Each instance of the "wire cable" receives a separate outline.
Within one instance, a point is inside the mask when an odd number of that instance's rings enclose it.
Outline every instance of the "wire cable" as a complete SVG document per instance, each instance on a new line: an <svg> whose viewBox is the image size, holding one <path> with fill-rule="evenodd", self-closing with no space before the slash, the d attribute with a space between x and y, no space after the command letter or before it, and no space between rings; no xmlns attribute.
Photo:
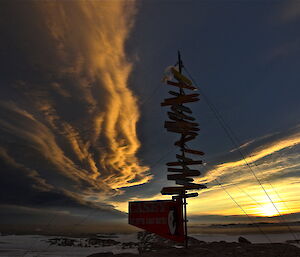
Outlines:
<svg viewBox="0 0 300 257"><path fill-rule="evenodd" d="M261 229L259 225L253 221L249 214L247 214L247 213L244 209L233 197L225 188L220 182L219 180L215 179L215 180L226 193L230 198L242 211L247 217L250 221L251 223L257 227L260 232L261 233L265 236L269 243L273 243L272 242L265 232Z"/></svg>
<svg viewBox="0 0 300 257"><path fill-rule="evenodd" d="M249 169L262 189L273 206L278 214L279 214L280 219L285 223L285 221L282 215L268 193L260 180L246 159L246 157L242 151L241 150L236 138L235 134L228 124L225 121L222 116L218 111L217 109L203 91L203 90L198 87L196 82L195 80L187 68L184 65L184 69L190 78L193 82L195 86L199 91L219 122L219 123L224 130L226 134L230 140L241 156L246 165ZM289 225L287 223L287 226L294 239L297 240L297 238L294 233L291 229Z"/></svg>

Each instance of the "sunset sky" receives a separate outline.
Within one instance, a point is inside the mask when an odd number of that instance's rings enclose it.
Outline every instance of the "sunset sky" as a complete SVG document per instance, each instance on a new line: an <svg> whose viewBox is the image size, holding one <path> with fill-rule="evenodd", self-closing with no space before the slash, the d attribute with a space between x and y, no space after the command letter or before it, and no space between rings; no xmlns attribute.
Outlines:
<svg viewBox="0 0 300 257"><path fill-rule="evenodd" d="M0 67L0 228L48 230L73 228L74 223L100 231L113 226L126 230L128 201L139 200L169 199L160 195L161 187L174 184L167 181L166 162L175 161L176 149L173 144L177 136L164 130L163 124L167 117L165 108L159 106L167 96L169 87L161 82L165 68L177 62L177 50L181 51L184 65L201 89L216 108L237 139L240 149L233 144L202 96L199 102L190 105L201 129L198 137L189 145L206 153L203 157L205 165L198 167L202 173L197 182L207 183L208 189L201 191L199 197L189 200L188 211L192 222L202 224L216 223L249 222L241 208L256 221L279 222L278 213L265 193L263 187L286 221L300 221L300 99L300 33L300 1L292 1L160 0L122 1L84 0L78 1L0 1ZM254 173L262 184L263 188L257 182Z"/></svg>

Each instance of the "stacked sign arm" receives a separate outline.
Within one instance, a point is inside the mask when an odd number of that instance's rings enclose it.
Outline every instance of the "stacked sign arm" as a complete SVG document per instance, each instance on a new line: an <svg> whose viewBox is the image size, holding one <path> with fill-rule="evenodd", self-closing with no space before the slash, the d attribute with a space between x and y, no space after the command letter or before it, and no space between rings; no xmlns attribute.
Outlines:
<svg viewBox="0 0 300 257"><path fill-rule="evenodd" d="M168 180L173 180L177 186L173 187L165 187L160 191L164 195L174 195L180 197L193 197L199 195L195 193L187 195L185 190L197 190L206 188L205 185L193 183L194 179L192 178L200 175L200 171L187 167L190 165L197 165L202 164L202 160L195 160L185 156L185 154L198 155L204 155L203 151L188 148L186 144L197 137L199 129L199 124L195 122L195 118L191 116L192 110L183 104L199 101L199 94L195 93L187 94L183 90L189 90L196 91L196 88L189 79L174 67L170 67L175 81L168 80L166 81L167 85L176 86L180 92L169 91L171 98L164 99L160 106L169 106L171 110L167 113L170 120L165 122L164 127L170 132L180 134L180 139L175 142L174 145L180 147L181 154L176 154L177 161L169 162L167 163L168 169L168 173L174 173L167 175ZM178 168L174 167L178 166Z"/></svg>

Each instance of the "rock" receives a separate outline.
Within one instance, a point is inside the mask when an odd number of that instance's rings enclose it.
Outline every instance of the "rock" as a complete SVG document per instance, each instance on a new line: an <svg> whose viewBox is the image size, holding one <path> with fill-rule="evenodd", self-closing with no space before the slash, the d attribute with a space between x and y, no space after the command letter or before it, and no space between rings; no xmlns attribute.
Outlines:
<svg viewBox="0 0 300 257"><path fill-rule="evenodd" d="M105 253L97 253L86 256L89 257L137 257L137 255L136 254L128 253L123 253L114 255L112 252L107 252Z"/></svg>
<svg viewBox="0 0 300 257"><path fill-rule="evenodd" d="M92 254L86 257L112 257L115 255L111 252L108 252L104 253L100 253Z"/></svg>
<svg viewBox="0 0 300 257"><path fill-rule="evenodd" d="M201 245L205 245L206 243L206 242L199 240L193 237L190 237L189 235L188 240L188 245L190 246Z"/></svg>
<svg viewBox="0 0 300 257"><path fill-rule="evenodd" d="M267 244L268 243L262 244L248 243L244 244L233 242L229 243L225 242L214 242L201 245L197 245L191 246L188 249L182 248L179 249L174 247L154 249L140 252L140 256L132 253L123 253L119 254L107 253L95 253L88 256L89 257L157 257L199 257L203 256L208 257L272 257L300 257L300 248L293 245L277 243Z"/></svg>
<svg viewBox="0 0 300 257"><path fill-rule="evenodd" d="M92 238L88 238L87 241L88 245L99 246L110 246L120 244L120 242L118 242L112 239L105 239L94 237L90 237Z"/></svg>
<svg viewBox="0 0 300 257"><path fill-rule="evenodd" d="M243 237L239 237L238 240L239 243L246 244L251 244L251 242L247 239Z"/></svg>
<svg viewBox="0 0 300 257"><path fill-rule="evenodd" d="M297 240L287 240L286 243L291 244L300 244L300 239L295 239Z"/></svg>
<svg viewBox="0 0 300 257"><path fill-rule="evenodd" d="M140 245L138 243L132 242L125 242L123 243L122 244L122 249L136 248Z"/></svg>

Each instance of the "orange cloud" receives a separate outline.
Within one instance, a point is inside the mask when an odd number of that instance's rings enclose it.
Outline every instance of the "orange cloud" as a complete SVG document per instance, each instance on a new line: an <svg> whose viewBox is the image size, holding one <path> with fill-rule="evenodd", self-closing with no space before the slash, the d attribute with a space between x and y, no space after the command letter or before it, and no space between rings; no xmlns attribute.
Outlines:
<svg viewBox="0 0 300 257"><path fill-rule="evenodd" d="M299 130L293 134L270 143L262 146L253 151L253 152L246 156L245 160L241 159L237 161L229 162L218 165L213 169L211 170L202 178L200 180L204 182L211 182L218 178L222 176L228 176L234 174L238 177L241 173L243 169L250 173L251 172L246 165L246 161L250 165L263 158L271 155L277 152L287 148L295 146L300 144L300 134ZM278 167L273 170L273 172L280 171L282 168Z"/></svg>
<svg viewBox="0 0 300 257"><path fill-rule="evenodd" d="M221 164L208 171L206 175L197 181L201 183L205 182L208 183L208 189L201 192L201 197L189 200L189 211L193 214L201 215L206 214L231 215L244 215L243 211L230 198L225 191L218 184L216 180L221 182L226 190L239 204L247 214L257 216L275 216L279 215L277 211L246 165L244 160L240 159L238 160ZM295 174L299 169L299 156L297 152L293 150L300 144L300 134L298 126L293 133L264 145L258 147L246 156L246 160L259 178L268 194L278 210L282 214L296 213L300 211L299 204L298 190L299 184L295 179ZM280 152L281 150L283 154L276 154ZM253 165L260 161L258 165Z"/></svg>
<svg viewBox="0 0 300 257"><path fill-rule="evenodd" d="M89 106L88 112L91 116L90 123L92 127L89 140L84 142L81 138L80 132L73 126L61 120L55 112L47 117L49 123L56 117L59 122L64 124L59 129L63 131L70 143L74 152L80 161L84 161L87 168L86 176L95 181L102 181L112 188L116 189L148 182L152 177L146 173L148 167L140 165L136 155L140 145L136 131L136 124L139 118L139 112L136 98L128 86L128 79L132 69L132 64L127 61L125 50L125 43L131 29L136 11L134 2L120 1L76 1L70 5L64 2L49 2L37 4L45 18L47 26L52 36L57 42L56 46L62 61L70 59L68 55L73 54L70 62L60 71L63 76L70 74L76 78L84 100ZM98 148L100 153L97 158L93 157L91 147ZM98 88L103 94L97 97L93 94ZM60 86L59 89L69 96L65 89ZM106 142L104 145L99 145L98 141ZM74 54L73 49L78 52ZM74 136L77 132L79 136Z"/></svg>
<svg viewBox="0 0 300 257"><path fill-rule="evenodd" d="M125 45L133 25L136 11L135 1L78 1L65 1L33 1L28 4L32 14L31 19L24 19L24 37L28 41L23 50L28 60L28 70L33 71L34 75L20 77L18 81L11 79L14 91L23 100L0 102L1 120L0 118L1 130L10 136L3 139L3 153L9 149L10 165L14 161L31 170L35 167L40 184L43 181L58 190L64 189L71 194L76 194L76 198L86 201L102 201L111 196L122 193L122 188L147 183L152 177L137 156L140 145L136 129L140 114L136 98L127 83L132 70L132 63L128 61L125 49ZM21 141L29 156L19 156L15 147ZM32 24L37 25L32 33ZM24 11L24 16L29 15Z"/></svg>

